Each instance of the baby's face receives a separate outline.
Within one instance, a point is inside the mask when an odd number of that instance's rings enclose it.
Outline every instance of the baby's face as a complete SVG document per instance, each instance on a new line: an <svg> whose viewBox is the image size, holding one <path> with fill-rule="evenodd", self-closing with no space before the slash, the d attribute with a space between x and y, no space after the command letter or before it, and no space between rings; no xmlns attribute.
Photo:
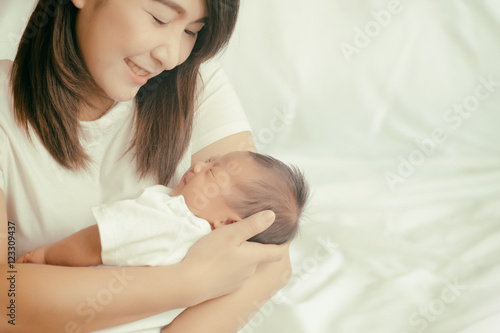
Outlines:
<svg viewBox="0 0 500 333"><path fill-rule="evenodd" d="M241 220L241 217L236 214L232 209L227 206L226 201L227 196L236 195L232 188L238 183L244 181L250 181L258 179L258 171L252 159L247 152L232 152L220 157L213 157L204 162L199 162L195 164L185 173L180 182L172 191L172 195L183 195L188 208L197 216L207 220L211 224L212 229Z"/></svg>

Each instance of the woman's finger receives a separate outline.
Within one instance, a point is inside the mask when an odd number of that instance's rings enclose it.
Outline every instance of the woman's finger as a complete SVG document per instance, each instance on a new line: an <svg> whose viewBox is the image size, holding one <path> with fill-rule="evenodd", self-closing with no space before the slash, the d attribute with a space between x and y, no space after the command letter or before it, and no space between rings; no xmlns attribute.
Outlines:
<svg viewBox="0 0 500 333"><path fill-rule="evenodd" d="M236 223L231 224L219 229L220 231L230 235L231 238L235 239L238 243L242 243L254 236L264 231L274 222L275 216L274 212L267 210L255 214Z"/></svg>
<svg viewBox="0 0 500 333"><path fill-rule="evenodd" d="M248 242L247 240L267 229L275 220L275 213L269 210L267 210L255 214L245 219L227 226L218 230L231 234L231 238L236 240L237 243L240 244L240 250L244 250L248 252L247 256L253 258L253 262L265 263L266 262L275 262L282 259L284 253L283 246L279 246L272 244L261 244L253 242Z"/></svg>
<svg viewBox="0 0 500 333"><path fill-rule="evenodd" d="M254 262L263 263L270 263L280 261L284 256L287 252L284 245L264 244L257 243L253 242L246 242L242 244L242 248L249 252L252 257L254 258Z"/></svg>

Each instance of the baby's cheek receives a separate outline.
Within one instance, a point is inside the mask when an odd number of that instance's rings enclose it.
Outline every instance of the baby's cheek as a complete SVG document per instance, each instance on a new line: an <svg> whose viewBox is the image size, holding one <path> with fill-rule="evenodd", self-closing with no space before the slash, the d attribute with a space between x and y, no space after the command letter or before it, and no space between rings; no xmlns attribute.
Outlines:
<svg viewBox="0 0 500 333"><path fill-rule="evenodd" d="M216 181L218 186L222 189L227 189L231 187L231 176L228 172L224 171L221 171L216 174Z"/></svg>

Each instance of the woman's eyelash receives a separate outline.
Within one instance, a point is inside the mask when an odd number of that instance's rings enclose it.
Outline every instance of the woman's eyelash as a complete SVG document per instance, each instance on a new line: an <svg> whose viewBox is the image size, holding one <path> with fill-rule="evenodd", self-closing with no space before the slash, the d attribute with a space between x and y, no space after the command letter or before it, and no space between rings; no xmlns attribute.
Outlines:
<svg viewBox="0 0 500 333"><path fill-rule="evenodd" d="M150 14L156 22L157 23L160 25L166 25L167 23L162 21L156 17L154 15ZM193 37L197 36L197 32L194 32L189 30L185 30L185 33Z"/></svg>
<svg viewBox="0 0 500 333"><path fill-rule="evenodd" d="M151 15L157 23L161 25L165 25L167 23L160 20L156 17L153 15Z"/></svg>

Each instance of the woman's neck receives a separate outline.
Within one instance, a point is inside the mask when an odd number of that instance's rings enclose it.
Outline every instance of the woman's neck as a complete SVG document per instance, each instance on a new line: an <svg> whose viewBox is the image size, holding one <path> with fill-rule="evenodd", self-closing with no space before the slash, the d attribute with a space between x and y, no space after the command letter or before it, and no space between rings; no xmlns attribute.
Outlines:
<svg viewBox="0 0 500 333"><path fill-rule="evenodd" d="M97 101L87 102L83 103L83 101L80 105L78 119L81 121L94 121L100 118L106 114L116 103L116 102L110 99L103 100L102 98Z"/></svg>

